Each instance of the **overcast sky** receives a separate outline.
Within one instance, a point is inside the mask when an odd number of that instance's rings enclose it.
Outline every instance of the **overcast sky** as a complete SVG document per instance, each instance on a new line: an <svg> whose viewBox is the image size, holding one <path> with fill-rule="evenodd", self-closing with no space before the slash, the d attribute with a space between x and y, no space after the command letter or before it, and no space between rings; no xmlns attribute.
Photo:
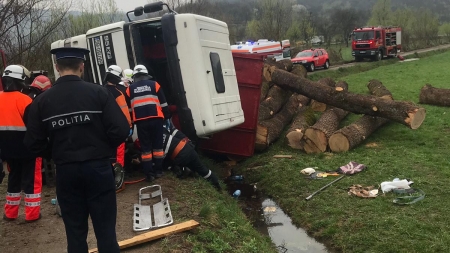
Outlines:
<svg viewBox="0 0 450 253"><path fill-rule="evenodd" d="M115 0L119 9L125 12L127 12L133 10L134 10L134 8L138 6L142 6L151 1L148 0Z"/></svg>

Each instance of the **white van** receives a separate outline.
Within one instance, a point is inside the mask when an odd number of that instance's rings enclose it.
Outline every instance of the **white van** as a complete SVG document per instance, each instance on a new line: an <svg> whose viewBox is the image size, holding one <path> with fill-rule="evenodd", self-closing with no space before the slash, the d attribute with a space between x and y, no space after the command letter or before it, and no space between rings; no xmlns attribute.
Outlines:
<svg viewBox="0 0 450 253"><path fill-rule="evenodd" d="M193 140L199 137L207 137L216 132L231 128L244 122L244 118L230 45L228 28L226 23L206 17L192 14L182 14L168 13L161 17L128 22L119 22L88 30L85 35L81 35L52 43L51 47L56 48L64 46L81 47L90 49L90 54L85 64L85 80L95 83L101 84L108 65L119 65L122 69L131 68L139 64L145 65L153 77L162 87L169 104L176 106L181 128L184 133ZM135 16L143 13L147 6L135 8ZM59 75L55 69L55 78ZM154 3L151 10L159 3Z"/></svg>

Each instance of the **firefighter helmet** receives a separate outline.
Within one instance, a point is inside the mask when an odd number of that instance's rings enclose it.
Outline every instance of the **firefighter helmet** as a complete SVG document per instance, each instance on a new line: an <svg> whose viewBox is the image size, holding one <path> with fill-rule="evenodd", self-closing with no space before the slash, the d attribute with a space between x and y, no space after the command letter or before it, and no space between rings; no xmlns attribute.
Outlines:
<svg viewBox="0 0 450 253"><path fill-rule="evenodd" d="M49 78L43 75L40 75L35 78L30 86L39 89L40 91L44 91L48 90L52 86L51 82Z"/></svg>
<svg viewBox="0 0 450 253"><path fill-rule="evenodd" d="M115 65L110 65L108 68L106 73L110 73L118 77L121 77L122 71L122 70L119 66Z"/></svg>
<svg viewBox="0 0 450 253"><path fill-rule="evenodd" d="M23 80L27 77L25 73L25 71L23 67L18 65L10 65L6 67L3 74L3 77L10 77L16 79Z"/></svg>
<svg viewBox="0 0 450 253"><path fill-rule="evenodd" d="M133 76L135 76L137 74L148 74L148 72L147 68L143 65L136 65L134 68L133 72Z"/></svg>
<svg viewBox="0 0 450 253"><path fill-rule="evenodd" d="M122 74L123 78L127 79L128 81L132 81L133 71L134 70L128 69L124 69Z"/></svg>
<svg viewBox="0 0 450 253"><path fill-rule="evenodd" d="M109 82L116 85L120 83L121 82L121 78L122 70L119 66L115 65L110 65L107 70L107 71L103 80L104 84L106 84L106 82Z"/></svg>

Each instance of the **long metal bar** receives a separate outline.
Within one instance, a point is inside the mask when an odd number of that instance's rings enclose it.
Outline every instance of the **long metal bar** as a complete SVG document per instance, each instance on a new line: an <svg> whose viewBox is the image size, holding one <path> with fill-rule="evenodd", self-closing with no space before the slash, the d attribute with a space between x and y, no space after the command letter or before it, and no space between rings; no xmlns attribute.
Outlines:
<svg viewBox="0 0 450 253"><path fill-rule="evenodd" d="M318 190L307 197L306 196L305 200L310 200L312 197L320 192L330 186L334 183L344 178L346 176L344 175L340 177L329 183Z"/></svg>

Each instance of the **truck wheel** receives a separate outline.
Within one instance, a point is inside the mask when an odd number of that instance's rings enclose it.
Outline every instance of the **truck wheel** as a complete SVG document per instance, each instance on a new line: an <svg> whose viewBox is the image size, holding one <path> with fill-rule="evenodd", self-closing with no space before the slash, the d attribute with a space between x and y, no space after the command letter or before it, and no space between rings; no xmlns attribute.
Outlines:
<svg viewBox="0 0 450 253"><path fill-rule="evenodd" d="M375 61L379 61L382 60L382 51L380 50L378 51L377 52L377 53L375 57Z"/></svg>
<svg viewBox="0 0 450 253"><path fill-rule="evenodd" d="M313 72L315 71L315 67L314 63L311 63L309 67L309 69L312 73Z"/></svg>
<svg viewBox="0 0 450 253"><path fill-rule="evenodd" d="M324 68L326 69L329 69L330 64L328 60L325 62Z"/></svg>

